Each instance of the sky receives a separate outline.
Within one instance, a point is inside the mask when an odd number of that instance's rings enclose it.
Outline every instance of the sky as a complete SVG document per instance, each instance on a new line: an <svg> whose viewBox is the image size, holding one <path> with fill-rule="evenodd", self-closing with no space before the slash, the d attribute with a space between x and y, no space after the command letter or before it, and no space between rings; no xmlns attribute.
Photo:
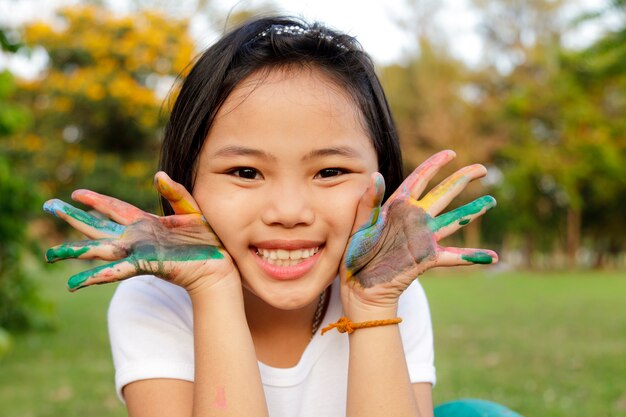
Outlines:
<svg viewBox="0 0 626 417"><path fill-rule="evenodd" d="M370 53L378 64L383 65L401 61L408 53L415 52L415 35L403 29L398 22L411 15L407 6L408 0L298 0L272 0L281 12L303 17L309 20L319 20L331 26L357 37L366 51ZM423 5L441 4L432 19L425 19L447 39L451 53L471 65L478 65L484 57L482 46L477 30L479 23L479 16L470 8L470 0L413 0ZM0 0L0 26L10 26L36 19L52 19L55 8L61 5L78 4L78 0ZM45 56L35 54L29 62L19 57L5 58L0 57L0 69L9 65L14 70L24 76L34 76L37 70L45 60ZM192 33L201 48L211 43L220 34L207 28L206 20L199 16L192 21ZM230 11L235 12L260 5L262 0L211 0L216 8L225 15ZM601 29L597 26L586 27L568 41L574 45L592 39ZM196 0L171 0L168 4L175 4L178 12L182 14L189 13L195 4ZM109 4L119 12L128 11L128 0L107 0ZM581 4L592 8L599 7L606 0L580 0ZM160 0L162 4L169 0Z"/></svg>

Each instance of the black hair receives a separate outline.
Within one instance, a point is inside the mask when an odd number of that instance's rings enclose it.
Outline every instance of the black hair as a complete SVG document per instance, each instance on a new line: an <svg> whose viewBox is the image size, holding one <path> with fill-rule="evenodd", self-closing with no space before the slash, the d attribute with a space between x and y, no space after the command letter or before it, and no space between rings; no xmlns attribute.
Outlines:
<svg viewBox="0 0 626 417"><path fill-rule="evenodd" d="M230 31L201 55L194 64L185 79L174 105L167 125L161 150L160 169L191 191L194 185L197 160L202 147L218 111L228 96L241 81L257 71L296 65L302 65L321 70L346 90L360 110L366 131L372 141L378 158L379 170L386 181L386 198L402 183L402 160L397 131L384 93L370 57L365 53L355 38L328 28L318 23L308 24L300 19L282 16L255 18ZM163 202L164 214L174 214L168 204Z"/></svg>

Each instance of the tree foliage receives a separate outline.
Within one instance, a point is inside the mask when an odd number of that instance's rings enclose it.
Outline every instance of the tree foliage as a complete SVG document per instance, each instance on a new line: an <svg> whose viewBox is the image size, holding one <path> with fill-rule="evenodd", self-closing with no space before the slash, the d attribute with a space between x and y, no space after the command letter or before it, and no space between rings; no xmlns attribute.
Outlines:
<svg viewBox="0 0 626 417"><path fill-rule="evenodd" d="M488 89L490 100L483 102L483 111L492 115L490 127L508 138L499 155L505 178L499 189L505 210L518 213L511 221L511 230L524 235L527 240L527 249L532 250L537 244L543 252L555 247L564 249L568 256L568 264L574 266L577 262L579 250L585 238L591 243L588 247L600 255L606 249L595 244L603 240L616 245L615 231L625 230L621 216L610 207L624 206L624 184L626 155L624 151L626 131L623 117L625 106L624 73L608 73L601 63L604 57L590 53L605 42L605 38L600 39L585 52L567 51L560 41L558 28L545 28L535 34L535 41L524 47L525 59ZM555 3L538 1L526 7L552 7ZM602 222L605 226L602 232L597 228Z"/></svg>
<svg viewBox="0 0 626 417"><path fill-rule="evenodd" d="M33 110L36 122L26 134L14 140L14 150L27 164L29 177L43 185L46 194L64 197L77 187L97 188L101 192L117 196L149 209L156 207L150 179L155 168L161 130L168 108L161 105L171 85L191 60L195 48L187 32L187 21L172 19L153 11L144 10L132 15L118 16L98 6L81 6L59 10L57 22L34 22L24 28L24 41L31 47L44 48L49 58L48 65L39 78L22 84L22 98Z"/></svg>
<svg viewBox="0 0 626 417"><path fill-rule="evenodd" d="M15 174L13 164L8 152L7 141L8 136L26 129L31 119L28 109L15 103L13 99L16 89L14 78L8 71L0 72L0 196L0 287L0 357L4 354L10 344L10 337L6 330L23 330L33 327L38 321L43 304L34 285L34 281L25 274L22 263L27 238L26 233L28 222L33 216L37 199L36 190L25 180ZM17 50L14 44L9 43L4 31L0 30L0 43L4 51L12 53Z"/></svg>
<svg viewBox="0 0 626 417"><path fill-rule="evenodd" d="M41 202L45 198L59 197L67 199L73 188L87 187L125 199L149 209L157 209L157 200L152 192L150 179L155 168L160 129L168 109L162 105L166 93L178 75L192 58L193 44L187 33L187 21L168 18L155 12L145 11L126 16L116 16L98 6L80 6L61 10L56 21L31 23L22 29L23 43L28 48L44 48L48 57L48 64L38 79L19 81L6 71L0 73L0 196L0 300L0 345L6 345L6 330L24 330L41 324L41 312L47 307L39 297L34 280L26 275L23 268L23 255L28 244L27 228L29 221L40 215ZM13 53L23 46L0 30L0 45L5 53Z"/></svg>

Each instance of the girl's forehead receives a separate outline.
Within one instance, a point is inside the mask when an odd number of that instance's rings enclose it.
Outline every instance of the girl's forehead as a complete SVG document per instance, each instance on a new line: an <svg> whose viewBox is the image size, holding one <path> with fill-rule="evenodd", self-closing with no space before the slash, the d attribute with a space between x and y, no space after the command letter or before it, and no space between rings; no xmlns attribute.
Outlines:
<svg viewBox="0 0 626 417"><path fill-rule="evenodd" d="M307 67L256 72L239 84L227 99L215 118L204 145L206 157L224 154L224 148L230 156L236 148L240 154L244 148L260 150L269 154L286 156L301 159L302 154L309 154L315 148L351 149L358 154L376 157L372 142L365 128L360 111L347 91L328 75L319 69Z"/></svg>
<svg viewBox="0 0 626 417"><path fill-rule="evenodd" d="M252 101L250 105L258 105L269 104L268 101L283 99L288 96L294 100L294 105L303 105L313 107L318 106L320 110L326 107L328 111L337 110L340 106L344 111L349 110L360 119L362 118L361 112L355 101L346 88L342 86L332 77L322 70L312 65L290 65L273 68L265 68L254 72L237 84L225 101L218 112L218 117L231 112L246 102Z"/></svg>

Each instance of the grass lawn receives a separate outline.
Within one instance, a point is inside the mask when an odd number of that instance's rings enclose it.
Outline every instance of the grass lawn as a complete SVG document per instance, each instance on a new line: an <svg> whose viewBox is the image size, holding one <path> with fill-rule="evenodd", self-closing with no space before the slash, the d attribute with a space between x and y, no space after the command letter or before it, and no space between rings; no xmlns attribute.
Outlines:
<svg viewBox="0 0 626 417"><path fill-rule="evenodd" d="M55 304L57 327L56 331L35 332L15 337L13 350L0 361L0 417L67 417L71 416L112 417L127 415L125 408L117 399L114 389L112 360L110 354L106 321L108 302L115 289L113 285L83 289L76 293L69 293L65 287L66 280L74 272L65 265L56 264L45 267L40 278L43 296Z"/></svg>
<svg viewBox="0 0 626 417"><path fill-rule="evenodd" d="M421 280L429 297L433 319L438 382L434 392L435 403L441 403L452 399L470 397L488 399L504 404L528 417L611 417L626 416L626 274L622 272L510 273L494 274L477 272L460 270L454 275L430 274Z"/></svg>
<svg viewBox="0 0 626 417"><path fill-rule="evenodd" d="M457 398L478 397L502 403L528 417L626 417L626 279L623 272L604 273L590 272L566 273L483 273L477 268L456 270L452 273L429 273L422 280L430 301L435 330L438 383L434 391L436 404ZM125 416L125 410L115 396L106 325L106 308L115 286L103 286L85 289L73 295L65 290L65 282L71 271L59 264L45 269L41 279L44 295L56 304L59 326L57 332L40 332L17 337L12 351L0 361L0 417L105 416Z"/></svg>

